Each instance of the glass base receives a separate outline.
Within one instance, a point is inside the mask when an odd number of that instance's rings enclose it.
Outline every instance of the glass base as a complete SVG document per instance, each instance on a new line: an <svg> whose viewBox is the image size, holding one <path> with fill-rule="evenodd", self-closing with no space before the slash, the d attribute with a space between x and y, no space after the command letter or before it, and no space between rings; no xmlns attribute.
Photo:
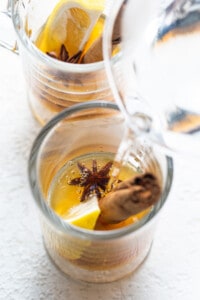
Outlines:
<svg viewBox="0 0 200 300"><path fill-rule="evenodd" d="M44 238L43 240L44 247L48 256L50 260L56 268L66 276L71 279L89 283L109 283L117 281L134 273L145 262L149 255L152 248L153 241L149 246L148 249L146 249L137 257L130 262L130 261L126 263L122 264L110 269L98 270L82 268L71 262L64 259L52 249L48 249L45 243Z"/></svg>

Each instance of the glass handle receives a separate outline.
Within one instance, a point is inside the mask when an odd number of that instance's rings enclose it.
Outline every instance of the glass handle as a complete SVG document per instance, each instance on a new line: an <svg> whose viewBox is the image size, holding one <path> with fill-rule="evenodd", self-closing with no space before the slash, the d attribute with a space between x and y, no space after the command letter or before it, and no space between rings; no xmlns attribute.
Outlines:
<svg viewBox="0 0 200 300"><path fill-rule="evenodd" d="M0 6L0 46L9 50L17 54L18 54L18 48L16 39L16 35L14 30L11 18L11 0L7 0L9 1L1 1Z"/></svg>

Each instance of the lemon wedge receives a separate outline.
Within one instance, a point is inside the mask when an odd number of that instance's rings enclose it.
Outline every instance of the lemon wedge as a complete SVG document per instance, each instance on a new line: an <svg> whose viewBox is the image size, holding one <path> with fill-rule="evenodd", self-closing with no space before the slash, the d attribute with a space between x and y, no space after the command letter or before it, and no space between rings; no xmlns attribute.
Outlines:
<svg viewBox="0 0 200 300"><path fill-rule="evenodd" d="M49 52L53 52L58 57L60 53L61 45L64 45L70 57L82 50L90 37L90 35L101 14L105 7L105 0L72 0L74 1L66 0L61 0L54 8L52 12L48 18L37 39L35 43L38 48L45 53Z"/></svg>
<svg viewBox="0 0 200 300"><path fill-rule="evenodd" d="M88 40L85 45L83 51L82 55L80 56L83 57L85 55L90 48L95 42L98 38L102 36L104 27L105 20L104 19L101 15L92 30Z"/></svg>
<svg viewBox="0 0 200 300"><path fill-rule="evenodd" d="M62 216L65 220L67 222L70 224L83 228L88 229L94 229L95 226L98 218L100 214L100 210L96 196L91 197L88 201L84 203L80 203L80 204L71 208L69 212L66 216Z"/></svg>
<svg viewBox="0 0 200 300"><path fill-rule="evenodd" d="M62 219L69 224L77 226L82 228L91 230L95 228L96 222L100 213L100 211L98 203L98 199L94 195L84 203L81 203L73 207L64 215L62 215ZM85 249L91 245L91 241L84 239L77 238L73 236L66 236L62 238L62 246L58 245L57 250L60 255L68 259L73 260L79 259L82 255Z"/></svg>

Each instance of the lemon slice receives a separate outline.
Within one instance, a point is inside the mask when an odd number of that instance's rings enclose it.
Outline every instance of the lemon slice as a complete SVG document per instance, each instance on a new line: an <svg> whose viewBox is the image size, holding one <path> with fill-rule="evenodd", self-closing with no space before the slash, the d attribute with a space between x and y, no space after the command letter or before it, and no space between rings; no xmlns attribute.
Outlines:
<svg viewBox="0 0 200 300"><path fill-rule="evenodd" d="M100 0L96 1L92 0L76 0L72 1L68 0L61 0L55 7L46 22L35 43L38 48L45 53L49 52L53 52L58 57L60 53L61 45L65 45L65 47L70 57L74 55L84 48L84 46L88 40L92 31L100 16L105 7L105 0Z"/></svg>
<svg viewBox="0 0 200 300"><path fill-rule="evenodd" d="M102 36L104 27L105 20L104 20L103 16L100 16L93 29L92 30L88 40L87 41L84 47L83 52L81 57L83 57L94 43L98 38Z"/></svg>
<svg viewBox="0 0 200 300"><path fill-rule="evenodd" d="M100 213L100 211L97 198L95 196L90 198L87 202L83 203L81 203L71 208L66 215L62 215L62 219L64 219L67 223L86 229L94 229L97 220ZM59 254L60 255L68 259L73 260L79 259L82 255L85 249L90 246L91 243L92 242L86 239L82 239L71 236L71 237L67 236L65 241L65 237L64 239L63 237L62 246L58 246L57 250Z"/></svg>
<svg viewBox="0 0 200 300"><path fill-rule="evenodd" d="M81 203L78 205L71 208L69 212L66 216L62 216L65 220L67 222L70 224L83 228L88 229L94 229L97 220L100 214L100 209L99 207L97 198L95 196L91 198L85 203Z"/></svg>

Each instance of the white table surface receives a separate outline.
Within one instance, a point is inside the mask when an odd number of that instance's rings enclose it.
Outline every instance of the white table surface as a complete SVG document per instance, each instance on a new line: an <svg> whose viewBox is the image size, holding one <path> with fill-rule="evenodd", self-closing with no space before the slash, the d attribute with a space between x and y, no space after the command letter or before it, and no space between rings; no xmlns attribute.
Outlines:
<svg viewBox="0 0 200 300"><path fill-rule="evenodd" d="M21 62L18 56L0 48L0 183L0 294L0 299L4 300L36 300L41 299L58 300L133 300L200 300L200 194L199 173L200 161L192 161L188 158L179 158L175 163L175 171L174 182L169 199L163 210L151 252L148 258L136 273L122 280L109 284L86 284L74 281L61 274L49 260L44 250L37 213L29 187L27 176L27 161L31 145L40 127L31 114L27 101Z"/></svg>

